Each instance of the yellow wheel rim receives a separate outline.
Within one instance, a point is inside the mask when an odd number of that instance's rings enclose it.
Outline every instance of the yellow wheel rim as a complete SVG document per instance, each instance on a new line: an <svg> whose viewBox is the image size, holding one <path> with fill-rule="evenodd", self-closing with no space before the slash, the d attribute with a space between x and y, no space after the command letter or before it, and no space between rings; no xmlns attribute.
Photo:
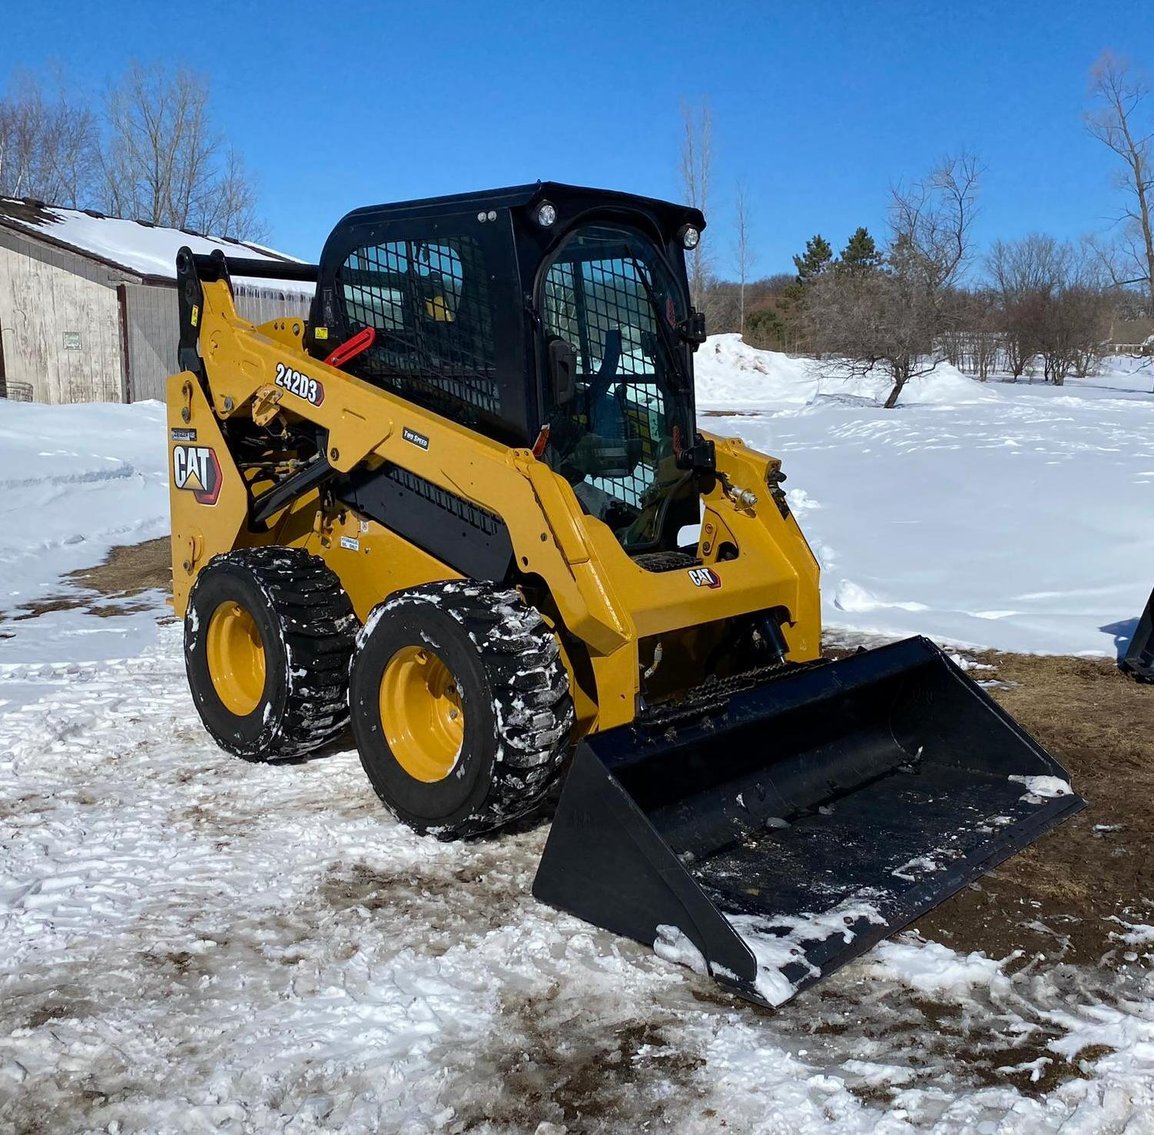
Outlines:
<svg viewBox="0 0 1154 1135"><path fill-rule="evenodd" d="M237 716L246 716L253 712L262 701L266 678L266 665L264 644L252 615L236 602L228 601L219 605L211 616L207 630L206 649L209 674L216 694L227 710Z"/></svg>
<svg viewBox="0 0 1154 1135"><path fill-rule="evenodd" d="M410 646L397 651L385 666L380 683L379 703L383 731L390 751L407 774L420 782L431 783L447 778L457 764L464 738L464 719L459 692L453 675L437 655L424 647Z"/></svg>

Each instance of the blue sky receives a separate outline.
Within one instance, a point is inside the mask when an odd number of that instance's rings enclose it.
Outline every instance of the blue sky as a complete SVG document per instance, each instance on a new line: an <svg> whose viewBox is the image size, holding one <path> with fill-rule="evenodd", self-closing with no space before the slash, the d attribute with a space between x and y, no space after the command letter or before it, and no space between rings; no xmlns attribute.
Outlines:
<svg viewBox="0 0 1154 1135"><path fill-rule="evenodd" d="M594 0L569 4L478 2L217 3L26 4L0 0L0 87L16 67L37 72L62 64L73 86L94 98L132 56L193 67L209 79L216 118L257 176L272 244L306 258L315 257L329 229L346 210L362 204L550 178L678 198L679 102L712 104L715 153L709 239L721 272L731 269L734 184L747 182L757 271L783 271L808 236L819 230L838 247L859 223L882 232L890 184L921 175L947 150L975 149L985 165L977 236L980 242L1040 230L1071 238L1106 227L1116 212L1108 155L1082 128L1089 68L1101 49L1111 46L1154 72L1154 1L1115 0L997 3L980 0L777 3Z"/></svg>

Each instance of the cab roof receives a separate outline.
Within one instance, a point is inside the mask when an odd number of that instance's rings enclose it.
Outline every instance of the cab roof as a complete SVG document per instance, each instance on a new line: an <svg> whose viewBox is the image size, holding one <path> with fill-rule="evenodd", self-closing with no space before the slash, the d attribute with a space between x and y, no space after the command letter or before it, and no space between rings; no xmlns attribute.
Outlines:
<svg viewBox="0 0 1154 1135"><path fill-rule="evenodd" d="M611 208L648 214L654 218L663 230L672 231L685 223L702 231L707 223L700 210L664 200L610 190L539 181L531 184L362 207L347 213L338 227L375 220L395 219L506 208L526 208L547 199L558 208L559 213L575 212L580 213L597 208Z"/></svg>

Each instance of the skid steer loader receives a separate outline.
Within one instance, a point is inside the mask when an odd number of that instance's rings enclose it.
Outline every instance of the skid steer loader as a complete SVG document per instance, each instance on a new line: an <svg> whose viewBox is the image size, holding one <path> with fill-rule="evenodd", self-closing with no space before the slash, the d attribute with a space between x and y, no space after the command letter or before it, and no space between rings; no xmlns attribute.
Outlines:
<svg viewBox="0 0 1154 1135"><path fill-rule="evenodd" d="M699 241L705 220L697 210L626 194L543 184L360 209L338 223L315 266L179 254L180 368L168 383L175 606L184 619L188 678L204 726L225 750L256 762L299 756L351 730L367 776L400 821L443 839L477 836L554 804L556 811L533 888L537 898L693 966L744 998L775 1006L921 914L1082 806L1060 767L933 644L919 637L828 663L821 660L818 566L790 509L779 461L696 429L692 354L705 337L703 317L689 305L684 253ZM311 315L251 325L236 314L231 276L308 282Z"/></svg>

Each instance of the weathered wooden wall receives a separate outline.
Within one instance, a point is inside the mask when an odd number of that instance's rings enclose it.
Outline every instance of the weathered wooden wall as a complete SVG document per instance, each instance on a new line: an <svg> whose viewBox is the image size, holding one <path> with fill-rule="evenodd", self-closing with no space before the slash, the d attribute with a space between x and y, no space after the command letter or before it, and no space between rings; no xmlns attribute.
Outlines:
<svg viewBox="0 0 1154 1135"><path fill-rule="evenodd" d="M166 378L178 370L177 360L179 329L177 289L169 286L125 285L128 335L128 400L164 399Z"/></svg>
<svg viewBox="0 0 1154 1135"><path fill-rule="evenodd" d="M116 285L121 279L109 267L63 250L50 248L10 230L0 229L0 328L4 338L5 371L8 379L30 383L37 402L121 401L125 393ZM66 343L76 344L78 335L79 349L66 349Z"/></svg>
<svg viewBox="0 0 1154 1135"><path fill-rule="evenodd" d="M0 333L3 337L6 380L31 384L34 400L48 403L164 399L166 377L177 370L178 308L176 284L142 283L135 277L92 259L48 245L10 229L0 228ZM282 316L308 316L309 296L238 283L235 296L239 315L258 323ZM123 318L118 287L123 291Z"/></svg>

